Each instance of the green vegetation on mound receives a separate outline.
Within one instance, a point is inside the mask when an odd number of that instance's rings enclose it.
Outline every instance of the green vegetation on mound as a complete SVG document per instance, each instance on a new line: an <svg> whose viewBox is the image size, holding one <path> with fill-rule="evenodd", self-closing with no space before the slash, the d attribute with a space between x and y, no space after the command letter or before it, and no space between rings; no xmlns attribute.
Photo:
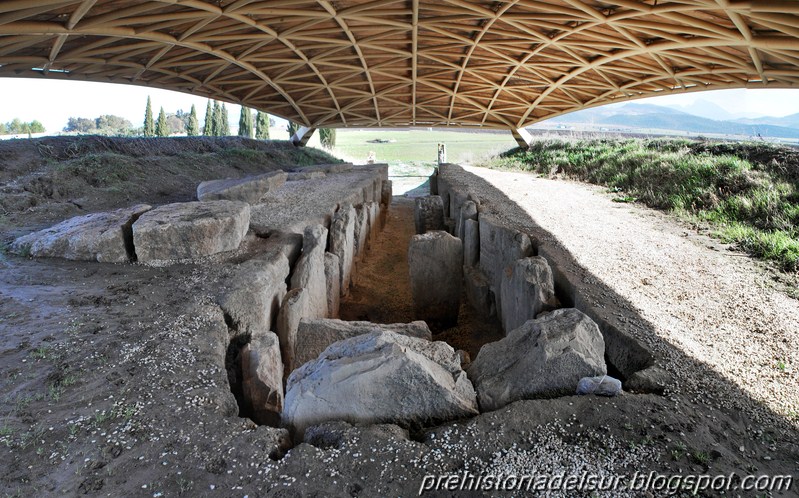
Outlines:
<svg viewBox="0 0 799 498"><path fill-rule="evenodd" d="M618 139L562 140L536 140L528 150L514 149L488 162L485 166L532 171L549 175L561 174L567 177L605 186L621 194L615 199L621 202L640 201L649 206L707 222L715 228L715 234L726 242L735 243L752 254L776 262L786 271L799 271L799 151L763 143L721 143L658 139Z"/></svg>
<svg viewBox="0 0 799 498"><path fill-rule="evenodd" d="M40 139L0 141L0 242L7 242L19 235L46 227L69 217L142 203L161 204L194 200L198 183L208 180L248 176L275 170L342 161L323 151L307 147L296 147L287 141L263 141L234 137L133 138L95 136L45 137Z"/></svg>

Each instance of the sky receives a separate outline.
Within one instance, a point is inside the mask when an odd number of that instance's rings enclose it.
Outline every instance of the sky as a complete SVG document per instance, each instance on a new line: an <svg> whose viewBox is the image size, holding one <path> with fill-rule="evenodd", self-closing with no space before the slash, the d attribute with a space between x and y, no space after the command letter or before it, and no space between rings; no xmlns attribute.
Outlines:
<svg viewBox="0 0 799 498"><path fill-rule="evenodd" d="M199 119L203 122L207 99L182 93L137 86L73 81L34 79L0 78L0 122L7 122L17 117L25 121L40 120L50 133L62 130L70 117L95 118L106 113L125 117L135 126L142 126L147 97L152 97L153 110L156 116L162 106L168 113L180 110L189 111L192 104L196 105ZM683 108L691 106L699 99L713 102L735 115L745 115L749 117L768 116L779 117L799 112L799 90L767 89L741 89L712 91L673 95L637 100L636 102ZM227 103L232 131L236 133L240 107ZM278 126L284 123L278 120Z"/></svg>

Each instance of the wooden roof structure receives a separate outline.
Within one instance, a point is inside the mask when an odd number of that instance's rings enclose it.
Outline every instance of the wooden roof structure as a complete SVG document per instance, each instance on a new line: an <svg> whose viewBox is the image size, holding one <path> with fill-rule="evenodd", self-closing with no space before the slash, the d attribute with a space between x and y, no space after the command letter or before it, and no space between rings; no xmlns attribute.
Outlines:
<svg viewBox="0 0 799 498"><path fill-rule="evenodd" d="M0 4L0 76L55 78L131 84L175 90L241 104L287 118L307 127L365 127L454 126L514 129L582 108L643 97L701 90L749 87L799 88L799 0L499 0L3 0Z"/></svg>

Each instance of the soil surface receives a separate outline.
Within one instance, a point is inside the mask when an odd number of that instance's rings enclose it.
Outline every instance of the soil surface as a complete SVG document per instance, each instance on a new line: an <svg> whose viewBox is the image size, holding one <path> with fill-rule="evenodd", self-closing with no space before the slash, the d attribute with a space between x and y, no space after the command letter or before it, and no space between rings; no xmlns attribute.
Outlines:
<svg viewBox="0 0 799 498"><path fill-rule="evenodd" d="M409 275L408 250L411 238L415 233L413 218L414 201L412 196L395 196L389 211L386 224L378 239L372 241L365 259L356 264L356 282L347 297L342 299L340 314L342 320L361 320L379 323L406 323L417 319L414 315ZM497 319L482 318L469 304L463 291L457 325L443 330L432 328L434 340L448 342L454 349L467 351L473 360L483 344L501 339L504 335Z"/></svg>
<svg viewBox="0 0 799 498"><path fill-rule="evenodd" d="M629 485L635 473L796 475L799 468L795 407L796 397L796 302L769 284L769 273L746 258L713 248L714 243L674 222L639 206L613 204L602 192L573 183L545 182L502 172L487 172L486 180L500 186L521 203L535 198L529 208L536 221L550 228L579 259L638 306L633 311L654 324L655 334L641 338L674 363L669 369L678 381L665 396L624 394L615 398L577 397L516 402L503 409L410 434L393 425L359 427L333 422L308 431L305 441L292 440L282 431L241 419L224 370L229 331L215 299L228 286L235 262L245 260L263 241L250 236L240 251L201 262L160 268L3 256L0 267L0 493L5 496L214 496L227 497L415 496L434 474L591 474L617 478ZM188 200L198 182L215 174L210 166L195 178L180 167L168 176L141 174L119 192L78 182L83 209L71 203L80 195L36 193L24 188L37 178L58 178L60 160L26 168L4 161L0 198L7 213L3 221L3 240L87 211L120 207L143 201ZM409 300L400 283L411 225L409 201L394 199L384 239L374 244L359 272L359 282L345 308L355 317L383 321L407 321ZM549 496L663 496L663 491L553 491ZM458 491L429 492L429 496L516 496L525 494L491 489L473 493ZM460 339L452 330L436 336L471 352L478 342ZM209 165L228 152L196 152L195 163ZM29 192L36 203L17 211L10 207ZM735 491L726 496L764 496L764 492ZM774 495L797 496L796 482L792 490Z"/></svg>

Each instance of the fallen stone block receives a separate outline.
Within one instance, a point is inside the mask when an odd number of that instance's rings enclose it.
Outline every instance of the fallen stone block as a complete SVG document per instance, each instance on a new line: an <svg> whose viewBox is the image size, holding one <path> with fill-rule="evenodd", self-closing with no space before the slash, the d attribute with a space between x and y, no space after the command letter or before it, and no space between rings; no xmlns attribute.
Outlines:
<svg viewBox="0 0 799 498"><path fill-rule="evenodd" d="M502 309L501 314L502 325L506 333L515 329L544 311L549 311L558 307L558 301L555 296L552 272L546 260L541 256L518 259L502 277L501 291L502 295L501 300Z"/></svg>
<svg viewBox="0 0 799 498"><path fill-rule="evenodd" d="M468 219L464 223L464 234L463 238L464 250L464 265L474 267L478 266L479 260L479 251L480 247L479 232L479 224L476 220Z"/></svg>
<svg viewBox="0 0 799 498"><path fill-rule="evenodd" d="M669 384L671 376L668 372L661 368L656 366L652 366L634 373L626 380L625 385L628 391L642 394L646 393L662 395Z"/></svg>
<svg viewBox="0 0 799 498"><path fill-rule="evenodd" d="M234 271L229 280L231 287L223 290L218 300L221 307L229 319L229 326L239 334L251 334L273 330L279 309L287 292L286 281L290 271L287 258L281 252L275 252L267 257L252 259L243 263Z"/></svg>
<svg viewBox="0 0 799 498"><path fill-rule="evenodd" d="M461 370L458 356L448 344L400 335L387 330L359 336L332 344L315 360L307 363L292 373L288 380L282 420L294 428L301 437L308 426L334 420L366 424L387 423L417 428L478 414L474 390L465 373Z"/></svg>
<svg viewBox="0 0 799 498"><path fill-rule="evenodd" d="M350 204L346 204L338 209L334 215L329 232L329 251L339 257L340 271L340 288L341 296L348 296L351 283L355 251L355 241L354 237L356 212L354 207Z"/></svg>
<svg viewBox="0 0 799 498"><path fill-rule="evenodd" d="M596 324L580 311L571 308L554 311L541 318L529 321L506 336L502 340L484 345L468 369L468 373L477 391L481 410L496 410L514 401L523 399L548 398L574 394L580 378L607 375L604 359L604 341Z"/></svg>
<svg viewBox="0 0 799 498"><path fill-rule="evenodd" d="M201 201L228 200L245 202L249 204L255 204L267 193L281 187L286 181L288 177L287 173L279 170L255 176L207 181L200 183L197 189L197 198Z"/></svg>
<svg viewBox="0 0 799 498"><path fill-rule="evenodd" d="M592 394L594 395L612 397L618 395L622 390L622 385L621 381L610 376L604 375L605 376L589 377L585 377L579 380L575 394L584 395Z"/></svg>
<svg viewBox="0 0 799 498"><path fill-rule="evenodd" d="M415 198L414 213L414 221L416 233L421 234L435 230L445 230L444 213L444 206L441 196L432 196Z"/></svg>
<svg viewBox="0 0 799 498"><path fill-rule="evenodd" d="M242 372L242 389L245 400L251 407L251 417L258 424L277 426L280 422L280 418L283 407L284 394L283 389L283 368L277 336L271 332L257 332L252 336L250 342L243 347L241 352Z"/></svg>
<svg viewBox="0 0 799 498"><path fill-rule="evenodd" d="M327 318L338 318L339 314L341 293L340 288L340 265L338 256L329 252L325 253L325 264L326 290L328 310Z"/></svg>
<svg viewBox="0 0 799 498"><path fill-rule="evenodd" d="M325 273L325 249L327 244L328 230L321 225L307 226L304 232L302 254L294 268L294 272L291 278L291 289L305 288L307 292L307 306L303 318L321 318L327 316L328 312L327 297L327 285Z"/></svg>
<svg viewBox="0 0 799 498"><path fill-rule="evenodd" d="M20 237L11 244L10 251L16 254L24 254L36 257L50 257L74 260L94 261L112 263L122 263L136 259L131 225L144 213L152 208L144 203L135 206L108 212L95 213L68 219L52 227Z"/></svg>
<svg viewBox="0 0 799 498"><path fill-rule="evenodd" d="M297 330L296 347L292 369L298 368L304 364L315 359L333 343L342 340L373 332L388 331L407 336L428 340L432 340L432 334L425 321L415 321L410 323L386 324L378 324L361 321L343 321L335 319L318 319L316 320L302 320L299 324Z"/></svg>
<svg viewBox="0 0 799 498"><path fill-rule="evenodd" d="M198 258L237 249L248 229L250 210L248 203L234 201L220 200L220 201L176 203L158 207L142 214L132 226L133 242L138 260L142 262L163 263Z"/></svg>
<svg viewBox="0 0 799 498"><path fill-rule="evenodd" d="M411 290L415 317L445 327L457 324L463 277L463 248L460 240L443 231L434 231L412 236L408 256L410 271Z"/></svg>
<svg viewBox="0 0 799 498"><path fill-rule="evenodd" d="M480 268L464 266L464 283L467 299L474 309L483 317L490 317L496 315L495 300L489 281Z"/></svg>

